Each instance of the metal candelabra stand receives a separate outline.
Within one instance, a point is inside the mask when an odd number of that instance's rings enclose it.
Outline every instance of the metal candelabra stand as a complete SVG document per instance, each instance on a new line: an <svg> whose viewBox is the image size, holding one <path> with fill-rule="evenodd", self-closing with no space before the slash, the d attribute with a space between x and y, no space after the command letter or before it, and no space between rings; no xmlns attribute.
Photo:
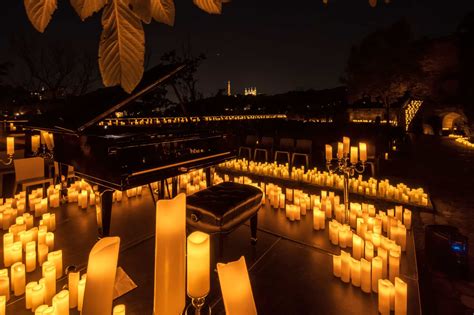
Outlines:
<svg viewBox="0 0 474 315"><path fill-rule="evenodd" d="M337 158L329 160L328 159L326 165L328 170L331 174L335 173L344 175L344 190L343 188L344 196L344 204L345 208L344 215L344 223L350 224L349 219L349 178L357 173L362 174L365 170L366 166L365 162L359 161L356 163L351 163L349 154L343 154L341 158Z"/></svg>
<svg viewBox="0 0 474 315"><path fill-rule="evenodd" d="M39 148L36 151L32 152L32 155L36 157L41 157L48 160L52 160L54 156L53 150L48 148L46 145L47 144L41 144Z"/></svg>

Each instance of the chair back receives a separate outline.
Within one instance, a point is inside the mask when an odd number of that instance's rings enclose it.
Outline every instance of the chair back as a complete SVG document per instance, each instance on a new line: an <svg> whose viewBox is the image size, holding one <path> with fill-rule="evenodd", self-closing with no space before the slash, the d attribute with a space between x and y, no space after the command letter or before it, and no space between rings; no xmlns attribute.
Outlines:
<svg viewBox="0 0 474 315"><path fill-rule="evenodd" d="M300 153L311 153L312 151L312 142L311 140L303 139L297 139L296 142L296 151Z"/></svg>
<svg viewBox="0 0 474 315"><path fill-rule="evenodd" d="M294 139L290 138L281 138L280 141L280 149L283 150L291 151L294 149L295 143Z"/></svg>
<svg viewBox="0 0 474 315"><path fill-rule="evenodd" d="M245 141L245 145L248 146L252 147L256 145L257 141L257 137L254 135L247 135Z"/></svg>
<svg viewBox="0 0 474 315"><path fill-rule="evenodd" d="M31 158L17 159L13 160L14 164L16 183L21 182L30 179L41 178L45 178L44 159L40 157L35 157Z"/></svg>
<svg viewBox="0 0 474 315"><path fill-rule="evenodd" d="M261 146L265 148L272 148L274 143L274 141L273 137L262 137L261 142Z"/></svg>

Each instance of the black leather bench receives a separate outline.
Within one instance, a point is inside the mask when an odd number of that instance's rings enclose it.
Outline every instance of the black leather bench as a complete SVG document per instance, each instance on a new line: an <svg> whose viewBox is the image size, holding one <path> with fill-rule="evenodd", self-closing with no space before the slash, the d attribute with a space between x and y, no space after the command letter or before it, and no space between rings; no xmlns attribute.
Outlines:
<svg viewBox="0 0 474 315"><path fill-rule="evenodd" d="M260 189L253 186L230 182L225 182L200 191L187 197L187 226L200 231L210 234L217 234L219 243L219 257L222 257L223 249L223 237L250 219L251 237L252 244L255 244L257 240L257 214L262 202L263 193Z"/></svg>

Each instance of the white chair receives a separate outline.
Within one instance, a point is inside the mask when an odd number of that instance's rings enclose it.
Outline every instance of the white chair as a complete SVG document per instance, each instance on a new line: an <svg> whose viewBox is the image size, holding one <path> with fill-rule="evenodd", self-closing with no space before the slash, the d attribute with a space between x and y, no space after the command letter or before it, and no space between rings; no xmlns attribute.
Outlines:
<svg viewBox="0 0 474 315"><path fill-rule="evenodd" d="M53 184L53 178L45 178L44 159L39 157L32 157L34 158L14 159L15 179L15 183L14 190L13 194L15 195L19 184L23 190L25 190L29 187L41 184L44 186L45 183Z"/></svg>
<svg viewBox="0 0 474 315"><path fill-rule="evenodd" d="M70 178L74 179L75 178L74 167L69 165L67 167L67 174L64 175L67 182ZM59 168L59 163L55 161L54 162L54 177L56 178L56 182L59 183L61 182L61 178L59 178L59 173L60 175Z"/></svg>

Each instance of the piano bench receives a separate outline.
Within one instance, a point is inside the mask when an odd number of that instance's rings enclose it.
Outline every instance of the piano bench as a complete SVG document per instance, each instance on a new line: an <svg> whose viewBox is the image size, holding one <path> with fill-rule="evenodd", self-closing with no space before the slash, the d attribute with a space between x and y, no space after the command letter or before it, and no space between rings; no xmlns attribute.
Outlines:
<svg viewBox="0 0 474 315"><path fill-rule="evenodd" d="M187 226L192 229L201 231L210 234L214 234L218 235L219 251L218 257L221 258L223 253L223 242L225 236L250 219L251 237L251 243L256 245L257 239L257 225L258 211L262 203L263 192L258 188L253 186L230 182L225 182L200 191L187 197L186 215Z"/></svg>

